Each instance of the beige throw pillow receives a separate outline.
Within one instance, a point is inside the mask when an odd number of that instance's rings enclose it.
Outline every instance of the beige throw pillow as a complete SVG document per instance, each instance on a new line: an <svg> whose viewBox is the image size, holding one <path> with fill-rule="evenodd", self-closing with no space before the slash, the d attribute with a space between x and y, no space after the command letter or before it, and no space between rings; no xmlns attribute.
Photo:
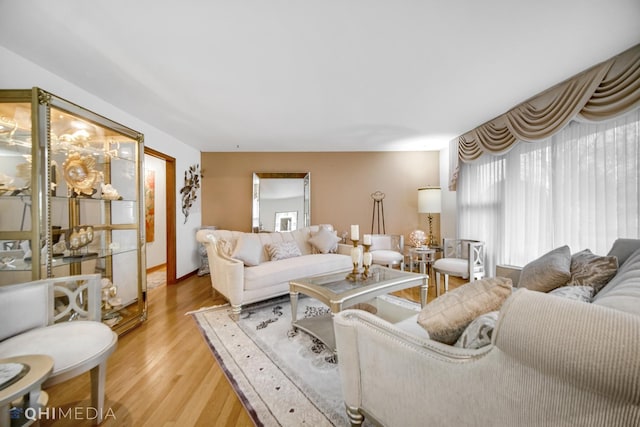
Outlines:
<svg viewBox="0 0 640 427"><path fill-rule="evenodd" d="M258 236L253 234L245 233L240 236L237 241L236 246L233 252L232 257L237 259L243 261L246 266L256 266L260 264L260 258L263 248Z"/></svg>
<svg viewBox="0 0 640 427"><path fill-rule="evenodd" d="M512 279L501 277L495 277L471 282L453 290L434 300L423 308L418 317L418 322L429 334L432 339L448 344L453 344L469 324L476 318L481 315L492 311L499 310L502 304L512 293Z"/></svg>
<svg viewBox="0 0 640 427"><path fill-rule="evenodd" d="M284 241L265 245L265 248L271 260L273 261L297 257L302 255L300 250L295 241Z"/></svg>
<svg viewBox="0 0 640 427"><path fill-rule="evenodd" d="M547 292L564 285L568 282L571 276L570 265L571 267L571 255L569 247L565 245L551 251L532 261L523 267L519 280L518 287L541 292Z"/></svg>
<svg viewBox="0 0 640 427"><path fill-rule="evenodd" d="M321 253L326 254L326 253L335 252L337 249L337 245L340 240L335 231L331 231L325 227L321 227L319 231L312 236L309 240L309 243L314 247Z"/></svg>

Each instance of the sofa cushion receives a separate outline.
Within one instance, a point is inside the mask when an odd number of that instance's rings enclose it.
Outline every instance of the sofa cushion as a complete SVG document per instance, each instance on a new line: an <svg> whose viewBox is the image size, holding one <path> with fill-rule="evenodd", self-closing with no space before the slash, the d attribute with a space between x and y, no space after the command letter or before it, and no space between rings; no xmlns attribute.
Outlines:
<svg viewBox="0 0 640 427"><path fill-rule="evenodd" d="M589 249L586 249L571 256L571 268L570 266L571 277L567 284L569 286L592 286L597 292L609 282L615 275L618 269L618 259L614 256L599 256L592 253Z"/></svg>
<svg viewBox="0 0 640 427"><path fill-rule="evenodd" d="M352 268L351 257L339 254L313 254L264 263L257 266L247 267L244 270L244 290L251 290L261 289L280 284L287 284L291 280L315 275L328 273Z"/></svg>
<svg viewBox="0 0 640 427"><path fill-rule="evenodd" d="M438 270L458 275L463 278L469 278L469 260L461 258L440 258L434 262L433 267Z"/></svg>
<svg viewBox="0 0 640 427"><path fill-rule="evenodd" d="M640 316L640 248L630 255L618 270L616 275L594 298L592 303L596 305L600 305Z"/></svg>
<svg viewBox="0 0 640 427"><path fill-rule="evenodd" d="M571 263L571 255L569 247L566 245L555 249L545 254L524 266L521 273L518 287L523 287L534 291L547 292L566 284L571 277L571 273L570 269Z"/></svg>
<svg viewBox="0 0 640 427"><path fill-rule="evenodd" d="M372 262L376 264L380 264L385 265L402 262L404 259L404 255L399 252L391 250L376 250L371 252L372 258Z"/></svg>
<svg viewBox="0 0 640 427"><path fill-rule="evenodd" d="M505 299L512 294L512 282L510 278L496 277L471 282L451 291L429 303L423 308L418 317L418 323L426 329L432 339L448 344L452 344L456 341L467 326L478 316L499 309Z"/></svg>
<svg viewBox="0 0 640 427"><path fill-rule="evenodd" d="M232 256L234 258L243 261L246 266L255 266L260 264L261 255L263 251L263 247L258 234L245 233L238 237Z"/></svg>
<svg viewBox="0 0 640 427"><path fill-rule="evenodd" d="M479 316L468 325L453 346L464 348L477 349L490 344L492 336L498 317L499 311L496 310Z"/></svg>
<svg viewBox="0 0 640 427"><path fill-rule="evenodd" d="M618 260L618 265L622 266L629 257L632 254L640 248L640 239L620 238L613 243L612 247L607 256L615 256Z"/></svg>
<svg viewBox="0 0 640 427"><path fill-rule="evenodd" d="M277 243L267 244L265 247L271 261L285 259L295 257L303 255L295 241L286 241Z"/></svg>
<svg viewBox="0 0 640 427"><path fill-rule="evenodd" d="M340 240L335 231L331 231L325 227L321 227L317 233L312 233L312 237L309 239L309 243L319 251L319 252L324 254L336 251L337 245Z"/></svg>

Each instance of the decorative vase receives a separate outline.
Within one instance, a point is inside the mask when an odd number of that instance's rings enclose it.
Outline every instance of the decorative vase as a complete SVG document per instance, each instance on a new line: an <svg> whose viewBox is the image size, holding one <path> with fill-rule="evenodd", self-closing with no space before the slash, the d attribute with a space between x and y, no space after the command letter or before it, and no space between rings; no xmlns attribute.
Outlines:
<svg viewBox="0 0 640 427"><path fill-rule="evenodd" d="M415 230L410 233L409 237L409 241L410 245L417 248L422 246L426 243L427 239L426 233L424 231L420 230Z"/></svg>

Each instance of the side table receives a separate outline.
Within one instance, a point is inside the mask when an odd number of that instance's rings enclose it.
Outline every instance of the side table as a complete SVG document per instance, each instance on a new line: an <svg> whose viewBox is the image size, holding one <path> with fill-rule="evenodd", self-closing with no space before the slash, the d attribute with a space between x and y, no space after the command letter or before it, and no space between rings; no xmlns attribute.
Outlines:
<svg viewBox="0 0 640 427"><path fill-rule="evenodd" d="M410 247L408 250L410 271L413 271L414 264L417 263L419 267L419 272L422 274L431 274L431 267L435 259L436 250L435 249L420 247Z"/></svg>
<svg viewBox="0 0 640 427"><path fill-rule="evenodd" d="M203 243L199 243L199 247L198 249L200 257L200 266L197 272L197 276L203 276L210 273L209 268L208 257L206 248ZM218 228L215 226L202 226L199 230L207 229L211 230L215 230Z"/></svg>
<svg viewBox="0 0 640 427"><path fill-rule="evenodd" d="M0 427L20 426L30 424L32 420L25 417L25 411L29 408L35 409L35 417L39 413L38 409L46 406L48 398L46 392L41 392L41 386L48 378L53 371L54 361L50 356L44 355L24 355L0 359L0 363L19 363L24 365L29 369L26 373L16 381L11 383L4 388L0 389ZM27 396L27 400L23 402L21 407L22 413L12 416L10 412L12 404L16 399Z"/></svg>

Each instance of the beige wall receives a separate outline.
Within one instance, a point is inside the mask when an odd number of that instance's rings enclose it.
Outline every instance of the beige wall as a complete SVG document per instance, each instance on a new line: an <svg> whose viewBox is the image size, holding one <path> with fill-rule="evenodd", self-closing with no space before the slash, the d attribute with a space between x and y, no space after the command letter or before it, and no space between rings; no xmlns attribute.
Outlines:
<svg viewBox="0 0 640 427"><path fill-rule="evenodd" d="M351 224L360 224L360 234L370 233L374 203L370 195L378 190L386 194L383 204L386 232L404 234L406 238L412 230L419 228L428 232L426 214L417 214L417 188L431 185L439 185L439 152L372 152L262 153L228 153L208 152L202 153L202 226L214 225L218 228L245 231L251 231L252 172L311 172L311 224L332 223L339 232L348 231ZM435 215L434 234L439 238L439 215Z"/></svg>

